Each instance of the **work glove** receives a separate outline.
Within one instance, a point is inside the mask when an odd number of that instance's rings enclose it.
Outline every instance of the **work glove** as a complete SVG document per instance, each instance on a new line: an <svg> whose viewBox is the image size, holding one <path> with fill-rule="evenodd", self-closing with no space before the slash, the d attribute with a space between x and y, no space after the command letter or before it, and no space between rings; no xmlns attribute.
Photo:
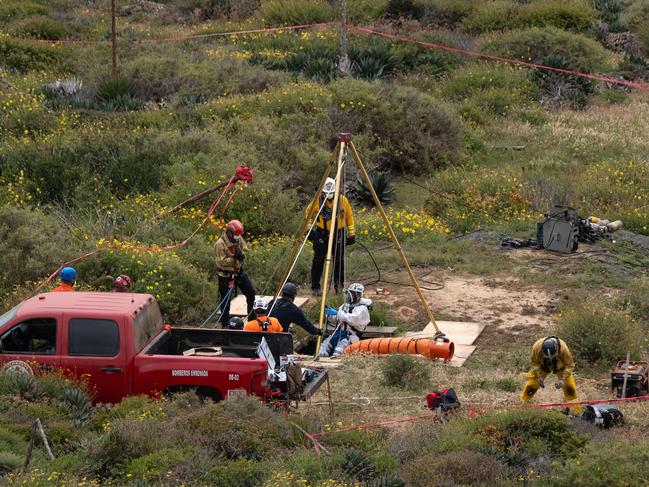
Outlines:
<svg viewBox="0 0 649 487"><path fill-rule="evenodd" d="M328 306L326 306L325 309L325 314L328 316L335 316L337 315L337 311L335 308Z"/></svg>
<svg viewBox="0 0 649 487"><path fill-rule="evenodd" d="M565 383L563 379L559 380L555 383L555 388L557 389L561 389L563 388Z"/></svg>
<svg viewBox="0 0 649 487"><path fill-rule="evenodd" d="M342 305L342 311L348 313L350 312L350 304L346 303Z"/></svg>
<svg viewBox="0 0 649 487"><path fill-rule="evenodd" d="M322 336L324 335L324 331L323 330L318 328L316 332L317 337L318 336Z"/></svg>
<svg viewBox="0 0 649 487"><path fill-rule="evenodd" d="M356 240L354 235L351 235L347 237L346 242L347 245L352 245L354 244Z"/></svg>
<svg viewBox="0 0 649 487"><path fill-rule="evenodd" d="M245 257L245 256L243 252L240 248L237 248L236 252L235 250L234 258L239 261L242 262L244 261Z"/></svg>
<svg viewBox="0 0 649 487"><path fill-rule="evenodd" d="M544 388L545 387L544 380L542 377L539 377L539 384L541 388Z"/></svg>

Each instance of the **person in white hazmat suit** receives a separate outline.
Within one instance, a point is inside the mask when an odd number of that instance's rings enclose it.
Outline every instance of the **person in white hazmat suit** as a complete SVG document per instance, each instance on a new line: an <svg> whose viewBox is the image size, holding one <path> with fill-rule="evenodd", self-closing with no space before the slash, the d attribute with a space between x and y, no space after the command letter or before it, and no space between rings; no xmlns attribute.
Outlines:
<svg viewBox="0 0 649 487"><path fill-rule="evenodd" d="M359 283L353 283L345 291L345 296L344 303L335 313L335 318L337 322L337 327L333 334L322 342L320 350L320 355L324 357L336 357L343 353L344 349L350 344L359 341L359 336L366 328L370 321L370 309L373 302L369 299L363 298L364 286Z"/></svg>

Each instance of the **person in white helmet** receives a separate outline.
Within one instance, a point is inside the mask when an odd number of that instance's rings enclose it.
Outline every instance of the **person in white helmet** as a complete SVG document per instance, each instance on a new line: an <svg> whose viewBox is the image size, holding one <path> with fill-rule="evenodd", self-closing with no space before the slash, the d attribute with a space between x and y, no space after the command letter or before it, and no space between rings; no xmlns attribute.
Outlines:
<svg viewBox="0 0 649 487"><path fill-rule="evenodd" d="M243 330L245 331L260 332L269 332L276 333L283 332L282 326L276 318L267 316L268 308L268 300L263 297L256 297L253 307L255 318L244 325Z"/></svg>
<svg viewBox="0 0 649 487"><path fill-rule="evenodd" d="M343 353L345 347L352 343L358 342L362 334L370 322L370 309L373 302L369 299L363 298L364 286L359 283L353 283L345 291L345 296L344 303L337 311L336 318L338 325L337 329L334 334L322 343L320 352L322 356L326 357L330 356L335 357Z"/></svg>
<svg viewBox="0 0 649 487"><path fill-rule="evenodd" d="M309 228L317 214L314 230L309 233L309 239L312 243L314 252L311 270L311 287L314 294L319 295L321 291L321 279L326 257L328 240L332 222L332 216L336 182L333 178L327 178L322 190L320 198L314 201L307 210L307 217ZM334 263L334 285L336 294L344 285L344 254L345 246L354 244L356 234L353 213L348 198L341 194L339 197L338 216L335 226L333 253ZM322 210L318 216L318 210L322 205Z"/></svg>

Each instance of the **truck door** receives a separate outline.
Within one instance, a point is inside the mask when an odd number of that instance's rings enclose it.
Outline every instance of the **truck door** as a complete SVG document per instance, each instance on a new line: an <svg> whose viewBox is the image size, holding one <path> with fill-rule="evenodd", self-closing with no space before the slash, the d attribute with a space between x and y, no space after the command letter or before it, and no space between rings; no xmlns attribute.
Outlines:
<svg viewBox="0 0 649 487"><path fill-rule="evenodd" d="M44 316L22 320L5 328L0 337L0 361L3 365L4 370L23 371L30 373L44 373L52 371L61 364L61 358L62 340L59 320L56 316Z"/></svg>
<svg viewBox="0 0 649 487"><path fill-rule="evenodd" d="M130 392L130 386L127 355L124 336L119 332L123 329L118 322L112 319L101 319L81 317L66 316L67 348L62 359L62 364L75 375L89 381L94 395L94 403L117 403Z"/></svg>

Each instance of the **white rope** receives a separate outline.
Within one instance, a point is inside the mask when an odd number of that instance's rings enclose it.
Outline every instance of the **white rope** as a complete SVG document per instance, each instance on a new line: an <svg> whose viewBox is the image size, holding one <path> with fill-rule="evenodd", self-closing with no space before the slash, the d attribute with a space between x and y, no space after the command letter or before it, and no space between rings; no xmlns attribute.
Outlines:
<svg viewBox="0 0 649 487"><path fill-rule="evenodd" d="M297 264L299 257L305 246L309 235L314 228L327 200L323 197L323 201L318 211L314 217L312 223L307 232L295 258L289 270L285 279L282 283L280 287L280 292L283 287L288 281L292 272ZM279 293L273 297L273 305L266 315L270 316L276 304L276 302L279 296ZM346 161L343 161L341 165L337 170L336 177L333 179L336 180L340 175L340 173L345 164Z"/></svg>

